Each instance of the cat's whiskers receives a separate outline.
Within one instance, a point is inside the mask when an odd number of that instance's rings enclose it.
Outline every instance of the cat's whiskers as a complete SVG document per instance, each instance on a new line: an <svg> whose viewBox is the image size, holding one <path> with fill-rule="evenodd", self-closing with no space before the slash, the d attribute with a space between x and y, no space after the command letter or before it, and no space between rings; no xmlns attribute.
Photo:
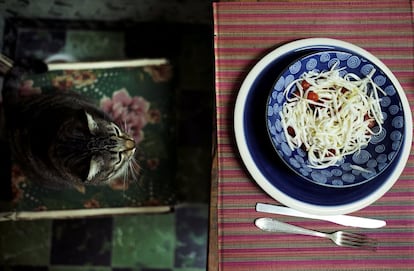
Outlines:
<svg viewBox="0 0 414 271"><path fill-rule="evenodd" d="M124 171L123 178L123 196L125 196L126 186L127 182L129 178L128 179L129 172L128 172L129 170L128 169Z"/></svg>
<svg viewBox="0 0 414 271"><path fill-rule="evenodd" d="M126 120L123 120L123 128L122 126L124 132L125 131L129 136L131 133L131 129L132 128L128 127Z"/></svg>
<svg viewBox="0 0 414 271"><path fill-rule="evenodd" d="M129 135L131 130L130 127L127 126L126 120L124 120L124 129Z"/></svg>
<svg viewBox="0 0 414 271"><path fill-rule="evenodd" d="M123 188L123 192L125 197L125 192L128 188L129 184L133 183L137 183L140 167L137 162L135 158L136 157L131 157L127 163L127 167L125 169L122 174Z"/></svg>
<svg viewBox="0 0 414 271"><path fill-rule="evenodd" d="M139 173L141 168L140 167L134 156L133 156L129 158L129 159L127 167L124 172L123 174L123 178L124 194L127 187L128 185L133 182L137 183ZM125 119L120 122L118 122L123 129L123 131L127 134L131 136L131 127L129 127L126 120ZM123 122L122 124L120 123Z"/></svg>
<svg viewBox="0 0 414 271"><path fill-rule="evenodd" d="M136 181L138 179L138 175L140 170L140 167L138 163L135 158L136 157L132 157L129 163L129 170L131 174L134 181Z"/></svg>

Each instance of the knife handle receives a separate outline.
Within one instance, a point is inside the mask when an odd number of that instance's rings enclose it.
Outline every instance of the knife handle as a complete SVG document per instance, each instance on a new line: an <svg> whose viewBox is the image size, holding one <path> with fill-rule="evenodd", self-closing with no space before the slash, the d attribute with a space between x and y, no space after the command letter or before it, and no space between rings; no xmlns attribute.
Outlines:
<svg viewBox="0 0 414 271"><path fill-rule="evenodd" d="M263 230L274 232L290 233L295 234L309 235L313 236L322 237L326 237L326 234L319 232L307 229L290 224L279 221L274 219L268 218L259 218L255 220L255 225L259 228Z"/></svg>

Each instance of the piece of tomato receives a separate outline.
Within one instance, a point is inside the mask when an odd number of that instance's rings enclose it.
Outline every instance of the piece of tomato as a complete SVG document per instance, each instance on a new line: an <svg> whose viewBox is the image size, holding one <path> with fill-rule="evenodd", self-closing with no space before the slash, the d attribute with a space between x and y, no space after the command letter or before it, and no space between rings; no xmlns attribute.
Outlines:
<svg viewBox="0 0 414 271"><path fill-rule="evenodd" d="M364 120L367 121L367 120L369 121L368 126L368 128L373 128L377 124L374 118L371 118L368 114L368 113L364 115Z"/></svg>
<svg viewBox="0 0 414 271"><path fill-rule="evenodd" d="M296 134L294 128L292 126L288 126L287 129L288 134L292 137L295 137Z"/></svg>
<svg viewBox="0 0 414 271"><path fill-rule="evenodd" d="M316 102L320 99L319 98L318 94L312 91L309 91L307 95L307 99L311 100L315 102Z"/></svg>
<svg viewBox="0 0 414 271"><path fill-rule="evenodd" d="M334 149L328 149L328 154L327 152L326 157L332 157L336 155L336 150Z"/></svg>
<svg viewBox="0 0 414 271"><path fill-rule="evenodd" d="M301 85L303 89L303 90L307 90L310 86L310 83L305 80L304 79L301 83Z"/></svg>
<svg viewBox="0 0 414 271"><path fill-rule="evenodd" d="M295 97L299 97L300 96L300 92L297 90L296 89L293 93L293 94Z"/></svg>
<svg viewBox="0 0 414 271"><path fill-rule="evenodd" d="M343 94L349 91L347 88L343 87L341 89L341 93Z"/></svg>

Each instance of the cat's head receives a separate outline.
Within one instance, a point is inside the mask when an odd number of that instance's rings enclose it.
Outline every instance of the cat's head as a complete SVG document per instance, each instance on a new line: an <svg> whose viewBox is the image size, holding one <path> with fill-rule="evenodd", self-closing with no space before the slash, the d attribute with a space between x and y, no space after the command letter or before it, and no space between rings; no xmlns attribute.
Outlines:
<svg viewBox="0 0 414 271"><path fill-rule="evenodd" d="M136 148L134 139L126 133L124 132L114 123L105 119L97 118L87 112L85 112L89 132L92 135L88 143L87 148L92 153L89 165L89 170L84 182L93 184L98 183L106 183L124 174L128 169L130 163L133 158Z"/></svg>
<svg viewBox="0 0 414 271"><path fill-rule="evenodd" d="M111 121L106 117L93 111L84 110L81 117L68 120L67 123L63 123L59 132L59 140L55 142L54 146L55 152L52 156L59 157L61 167L68 173L73 175L77 181L86 184L105 184L127 173L131 168L133 162L136 146L134 139L122 130L118 125Z"/></svg>

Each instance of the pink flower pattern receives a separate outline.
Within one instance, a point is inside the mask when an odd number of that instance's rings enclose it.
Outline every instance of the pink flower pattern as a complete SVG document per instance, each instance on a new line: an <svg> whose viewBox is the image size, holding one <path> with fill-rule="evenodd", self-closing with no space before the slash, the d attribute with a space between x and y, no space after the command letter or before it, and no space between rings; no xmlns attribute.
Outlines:
<svg viewBox="0 0 414 271"><path fill-rule="evenodd" d="M136 142L136 143L140 143L144 138L144 132L141 130L148 124L148 114L150 106L150 103L142 97L137 96L133 97L130 96L126 89L123 88L113 93L112 99L106 97L106 98L101 99L100 105L103 111L107 113L112 117L115 122L129 132Z"/></svg>

